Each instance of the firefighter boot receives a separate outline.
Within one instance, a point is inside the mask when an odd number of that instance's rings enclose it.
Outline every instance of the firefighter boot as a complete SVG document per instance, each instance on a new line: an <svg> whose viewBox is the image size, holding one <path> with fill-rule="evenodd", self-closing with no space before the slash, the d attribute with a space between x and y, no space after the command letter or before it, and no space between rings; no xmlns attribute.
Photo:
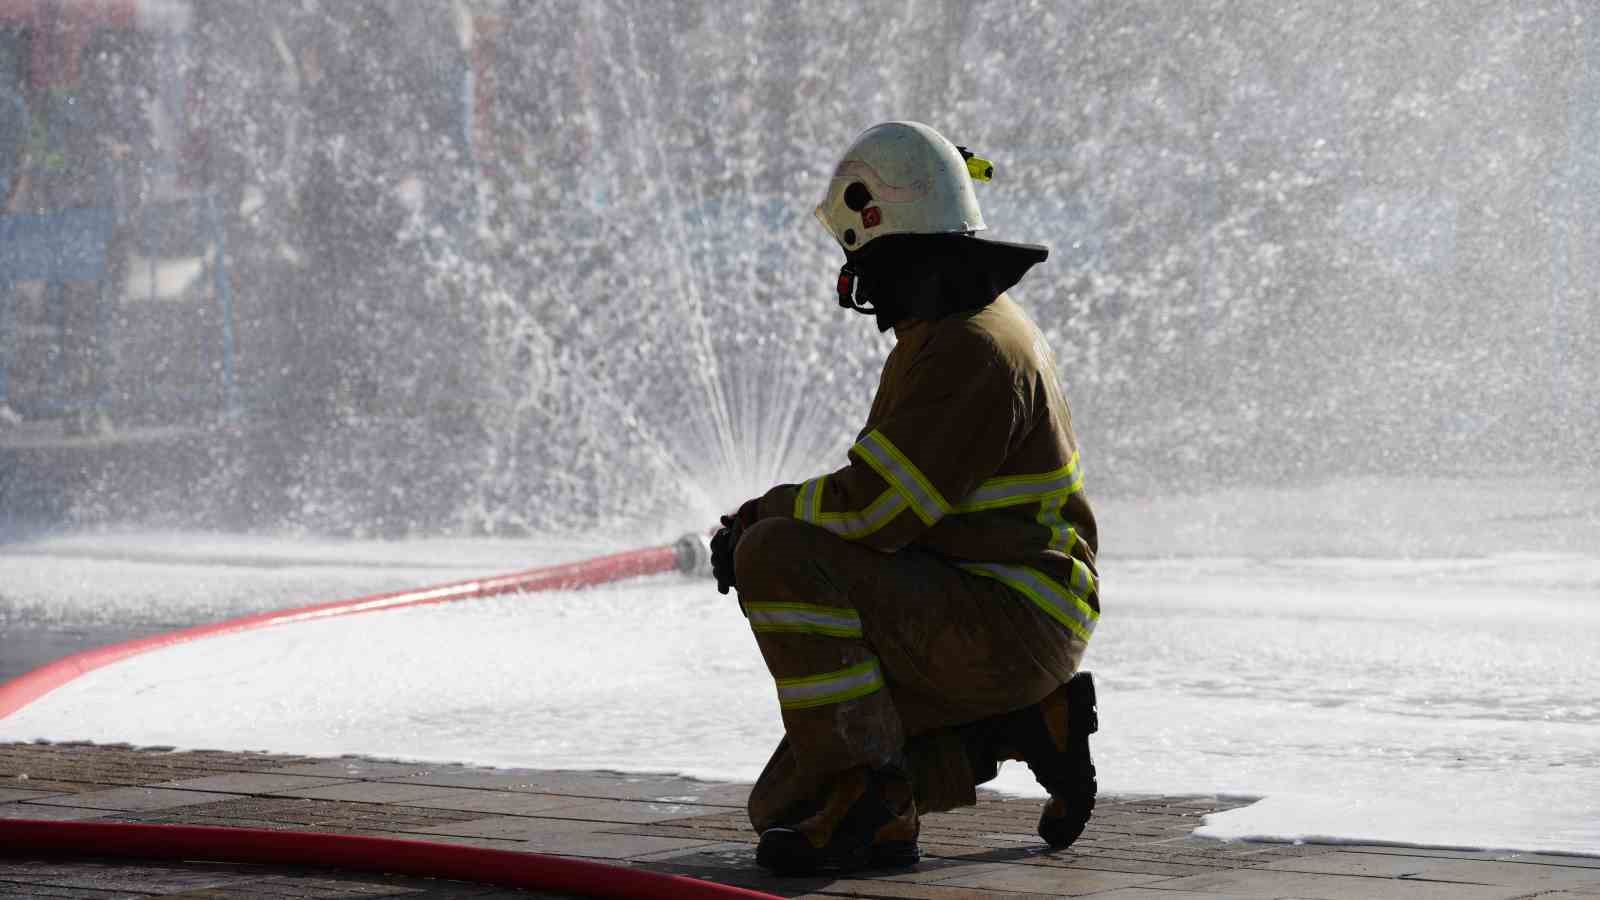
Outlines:
<svg viewBox="0 0 1600 900"><path fill-rule="evenodd" d="M757 863L779 875L808 875L819 871L846 872L869 867L900 867L913 865L921 858L917 842L919 827L916 806L909 780L904 773L895 768L873 769L858 767L839 774L824 791L822 796L792 824L771 827L761 833L756 856Z"/></svg>
<svg viewBox="0 0 1600 900"><path fill-rule="evenodd" d="M1054 850L1068 847L1081 835L1093 811L1097 789L1096 773L1089 750L1089 735L1098 730L1095 692L1091 673L1080 671L1038 704L963 727L962 734L978 784L995 776L1000 760L1017 759L1026 762L1040 785L1050 793L1039 820L1038 833Z"/></svg>
<svg viewBox="0 0 1600 900"><path fill-rule="evenodd" d="M1080 671L1041 704L1042 719L1050 735L1051 745L1039 759L1025 750L1025 759L1037 780L1052 796L1043 808L1037 832L1054 849L1062 849L1072 844L1082 833L1093 812L1097 790L1097 780L1089 746L1089 735L1098 731L1097 704L1092 674Z"/></svg>

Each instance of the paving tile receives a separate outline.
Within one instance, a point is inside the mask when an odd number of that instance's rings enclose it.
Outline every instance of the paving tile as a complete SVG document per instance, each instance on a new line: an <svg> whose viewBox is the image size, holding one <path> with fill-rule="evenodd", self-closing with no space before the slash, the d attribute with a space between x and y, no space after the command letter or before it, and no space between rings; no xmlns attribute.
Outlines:
<svg viewBox="0 0 1600 900"><path fill-rule="evenodd" d="M1257 867L1264 870L1419 879L1485 885L1514 885L1529 888L1550 888L1587 885L1600 889L1600 869L1513 861L1456 859L1422 856L1344 852L1335 852L1311 858L1280 861Z"/></svg>
<svg viewBox="0 0 1600 900"><path fill-rule="evenodd" d="M435 793L407 802L413 806L448 810L471 811L509 815L535 815L557 808L590 803L590 799L567 796L516 792L501 792L463 788L446 788L432 787Z"/></svg>
<svg viewBox="0 0 1600 900"><path fill-rule="evenodd" d="M1584 857L1556 854L1518 853L1504 854L1501 858L1527 863L1536 863L1594 869L1600 869L1600 857Z"/></svg>
<svg viewBox="0 0 1600 900"><path fill-rule="evenodd" d="M1337 852L1368 853L1380 855L1390 855L1463 859L1504 859L1516 857L1518 854L1502 850L1482 850L1457 848L1417 847L1389 844L1368 845L1352 844L1341 844L1329 848ZM1595 862L1600 865L1600 859Z"/></svg>
<svg viewBox="0 0 1600 900"><path fill-rule="evenodd" d="M425 840L434 843L531 853L539 852L535 847L525 841L512 838L501 838L482 836L444 835L422 835L411 833L398 834L390 831L362 832L368 836L420 840Z"/></svg>
<svg viewBox="0 0 1600 900"><path fill-rule="evenodd" d="M543 814L551 818L583 819L615 823L642 824L681 819L687 815L694 815L701 808L682 804L635 801L609 800L582 802L575 805L555 807Z"/></svg>
<svg viewBox="0 0 1600 900"><path fill-rule="evenodd" d="M426 882L419 880L348 880L300 876L276 881L262 881L220 891L214 894L181 895L186 900L192 896L232 900L241 894L253 900L355 900L359 898L404 897L410 900L423 900L432 894ZM471 894L451 893L457 897L482 895L476 891Z"/></svg>
<svg viewBox="0 0 1600 900"><path fill-rule="evenodd" d="M1214 811L1248 805L1257 801L1254 800L1242 801L1230 801L1214 796L1195 796L1193 797L1173 798L1168 800L1165 805L1169 807L1192 809L1198 809L1204 811Z"/></svg>
<svg viewBox="0 0 1600 900"><path fill-rule="evenodd" d="M710 787L709 783L669 776L629 775L601 772L513 770L471 770L423 774L383 780L395 782L565 795L601 799L652 800L669 797L682 803L681 798L697 796Z"/></svg>
<svg viewBox="0 0 1600 900"><path fill-rule="evenodd" d="M941 882L995 864L986 862L976 863L925 856L912 867L875 871L871 873L873 880L884 880L910 884L925 884ZM754 845L751 846L751 856L753 865Z"/></svg>
<svg viewBox="0 0 1600 900"><path fill-rule="evenodd" d="M748 827L740 829L682 824L682 820L678 820L671 824L638 824L620 825L606 830L634 834L670 837L689 837L710 841L744 843L754 844L756 836Z"/></svg>
<svg viewBox="0 0 1600 900"><path fill-rule="evenodd" d="M704 825L733 829L754 835L747 815L743 809L721 809L712 807L700 809L678 821L685 824Z"/></svg>
<svg viewBox="0 0 1600 900"><path fill-rule="evenodd" d="M1073 896L1164 880L1159 876L999 863L973 866L935 882L938 886L984 888L996 890L1029 891L1065 896Z"/></svg>
<svg viewBox="0 0 1600 900"><path fill-rule="evenodd" d="M235 798L229 794L162 788L129 787L46 798L32 803L120 811L154 810L196 805Z"/></svg>
<svg viewBox="0 0 1600 900"><path fill-rule="evenodd" d="M940 858L968 864L1003 862L1019 862L1041 854L1045 848L996 848L968 845L945 844L933 839L924 837L919 841L923 858Z"/></svg>
<svg viewBox="0 0 1600 900"><path fill-rule="evenodd" d="M0 805L0 819L14 820L19 819L57 821L84 820L105 817L111 815L112 811L80 807L54 806L30 803L14 803Z"/></svg>
<svg viewBox="0 0 1600 900"><path fill-rule="evenodd" d="M452 789L439 787L435 785L373 781L356 781L285 789L271 792L276 796L386 804L400 804L448 793Z"/></svg>
<svg viewBox="0 0 1600 900"><path fill-rule="evenodd" d="M682 866L693 866L717 869L723 868L754 869L755 845L751 843L725 841L686 847L679 847L633 857L631 861L641 863L675 863Z"/></svg>
<svg viewBox="0 0 1600 900"><path fill-rule="evenodd" d="M657 873L713 880L719 883L770 893L785 897L814 896L837 879L826 876L796 877L779 877L755 866L752 860L749 866L741 869L721 868L711 872L692 866L682 866L669 862L650 862L640 863L635 859L629 861L629 865Z"/></svg>
<svg viewBox="0 0 1600 900"><path fill-rule="evenodd" d="M1387 878L1271 871L1251 868L1179 878L1159 882L1163 889L1218 893L1235 897L1358 898L1365 900L1506 900L1527 896L1529 892L1509 887Z"/></svg>
<svg viewBox="0 0 1600 900"><path fill-rule="evenodd" d="M477 788L482 790L517 791L549 793L543 785L557 783L553 778L540 778L541 773L522 770L451 769L447 770L433 770L382 778L383 782L433 785L443 787Z"/></svg>
<svg viewBox="0 0 1600 900"><path fill-rule="evenodd" d="M1430 863L1418 877L1431 879L1543 889L1555 889L1600 891L1600 869L1592 866L1577 866L1533 863L1521 861L1455 861L1439 860Z"/></svg>
<svg viewBox="0 0 1600 900"><path fill-rule="evenodd" d="M688 782L692 789L685 793L677 795L667 794L654 797L656 801L686 803L710 806L722 806L742 810L746 807L752 787L747 784L720 784L705 782Z"/></svg>
<svg viewBox="0 0 1600 900"><path fill-rule="evenodd" d="M1550 866L1573 866L1573 868L1592 868L1592 870L1600 870L1600 857L1573 857L1563 854L1507 854L1501 853L1496 858L1507 862L1534 863Z"/></svg>
<svg viewBox="0 0 1600 900"><path fill-rule="evenodd" d="M598 772L554 772L559 789L550 789L543 792L573 794L602 798L632 800L655 800L670 798L667 802L688 802L683 798L696 797L714 786L710 783L673 776L649 775L634 775Z"/></svg>
<svg viewBox="0 0 1600 900"><path fill-rule="evenodd" d="M605 824L559 820L537 820L521 817L510 817L484 820L409 832L399 836L423 840L440 840L445 842L510 849L510 845L529 852L598 859L622 859L713 846L716 842L696 839L605 833Z"/></svg>
<svg viewBox="0 0 1600 900"><path fill-rule="evenodd" d="M1392 845L1340 845L1329 849L1342 852L1471 860L1510 861L1534 864L1542 864L1581 868L1600 869L1600 857L1581 856L1541 853L1532 853L1502 850L1476 850L1441 848L1421 848Z"/></svg>
<svg viewBox="0 0 1600 900"><path fill-rule="evenodd" d="M479 814L401 806L300 799L227 795L227 800L204 806L139 814L137 820L155 823L192 821L207 824L238 824L242 827L272 827L296 830L397 831L428 827L481 818Z"/></svg>
<svg viewBox="0 0 1600 900"><path fill-rule="evenodd" d="M406 895L408 900L531 900L536 897L540 900L584 900L576 895L539 892L535 894L524 890L480 884L435 882L414 895Z"/></svg>
<svg viewBox="0 0 1600 900"><path fill-rule="evenodd" d="M89 781L82 778L75 780L63 780L53 775L27 775L27 777L13 777L0 780L0 784L19 791L47 791L54 794L73 793L80 791L99 791L126 785L136 785L137 781L130 780L110 781Z"/></svg>
<svg viewBox="0 0 1600 900"><path fill-rule="evenodd" d="M344 779L272 773L242 772L207 776L168 782L151 786L234 794L280 794L287 791L347 783Z"/></svg>
<svg viewBox="0 0 1600 900"><path fill-rule="evenodd" d="M543 853L594 859L620 860L655 854L668 850L709 846L711 842L686 839L617 834L573 832L547 833L529 841L530 849Z"/></svg>
<svg viewBox="0 0 1600 900"><path fill-rule="evenodd" d="M242 883L213 894L183 894L185 900L191 897L222 898L248 897L275 900L331 900L335 898L385 897L401 896L418 900L442 900L446 898L478 898L493 890L492 886L462 882L362 873L342 873L330 870L258 870L243 877Z"/></svg>
<svg viewBox="0 0 1600 900"><path fill-rule="evenodd" d="M995 889L923 884L911 884L873 879L840 879L806 896L835 897L905 898L912 900L994 900L999 897L1008 900L1041 900L1063 896L1057 893L1041 893L1029 891L999 891Z"/></svg>
<svg viewBox="0 0 1600 900"><path fill-rule="evenodd" d="M607 827L607 823L577 820L539 818L518 816L501 816L435 825L403 828L405 832L421 837L429 835L449 835L475 837L492 837L500 839L532 840L540 835L560 833L588 833L597 832Z"/></svg>
<svg viewBox="0 0 1600 900"><path fill-rule="evenodd" d="M1287 859L1264 863L1253 868L1265 871L1284 871L1392 878L1415 877L1420 875L1429 863L1446 863L1467 861L1414 856L1400 851L1382 854L1339 851L1305 859Z"/></svg>
<svg viewBox="0 0 1600 900"><path fill-rule="evenodd" d="M53 792L36 790L20 790L0 787L0 804L51 796Z"/></svg>
<svg viewBox="0 0 1600 900"><path fill-rule="evenodd" d="M454 770L458 767L431 764L376 761L356 758L340 758L307 763L300 763L272 769L273 774L320 776L350 780L377 780L387 778L400 778Z"/></svg>
<svg viewBox="0 0 1600 900"><path fill-rule="evenodd" d="M74 790L69 784L76 783L94 786L75 790L100 790L105 786L141 785L246 770L257 764L283 766L305 758L289 756L211 751L168 752L164 750L140 749L119 745L65 744L0 744L0 778L31 781L25 788L36 789L39 782L53 782L50 790Z"/></svg>
<svg viewBox="0 0 1600 900"><path fill-rule="evenodd" d="M201 867L186 867L163 865L131 865L85 861L71 866L36 862L25 862L0 869L0 879L47 887L63 887L138 894L165 895L214 887L238 880L233 873L221 873Z"/></svg>
<svg viewBox="0 0 1600 900"><path fill-rule="evenodd" d="M1166 890L1159 887L1119 887L1114 890L1107 890L1101 894L1093 894L1094 900L1236 900L1232 894L1207 894L1201 890Z"/></svg>
<svg viewBox="0 0 1600 900"><path fill-rule="evenodd" d="M125 900L129 897L144 897L144 895L131 895L123 890L87 890L80 887L47 887L40 884L4 884L0 881L0 897L27 897L39 900L93 900L106 900L111 897L117 900Z"/></svg>
<svg viewBox="0 0 1600 900"><path fill-rule="evenodd" d="M1218 867L1190 865L1161 861L1144 860L1105 855L1087 855L1065 856L1058 854L1045 854L1040 856L1018 861L1024 864L1044 868L1056 868L1169 878L1203 874L1218 871Z"/></svg>
<svg viewBox="0 0 1600 900"><path fill-rule="evenodd" d="M49 778L37 778L24 781L8 781L7 784L25 784L27 790L39 791L49 794L66 794L79 793L96 790L104 790L136 783L136 782L111 783L105 782L82 782L62 781Z"/></svg>

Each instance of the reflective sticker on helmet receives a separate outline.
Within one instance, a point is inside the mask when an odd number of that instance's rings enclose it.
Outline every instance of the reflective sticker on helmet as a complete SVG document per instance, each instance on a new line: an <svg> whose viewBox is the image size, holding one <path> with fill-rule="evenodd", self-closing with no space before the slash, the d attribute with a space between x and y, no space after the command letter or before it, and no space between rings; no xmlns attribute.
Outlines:
<svg viewBox="0 0 1600 900"><path fill-rule="evenodd" d="M869 229L878 226L881 222L881 212L879 207L873 206L865 209L861 212L863 227Z"/></svg>

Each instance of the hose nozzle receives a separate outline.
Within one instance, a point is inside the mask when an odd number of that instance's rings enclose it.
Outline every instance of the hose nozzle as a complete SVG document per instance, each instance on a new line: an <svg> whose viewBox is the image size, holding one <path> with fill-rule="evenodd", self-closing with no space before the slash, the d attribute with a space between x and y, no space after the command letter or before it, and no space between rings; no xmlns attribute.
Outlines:
<svg viewBox="0 0 1600 900"><path fill-rule="evenodd" d="M677 569L682 574L700 577L711 577L712 571L709 541L706 536L694 533L686 533L672 544L677 557Z"/></svg>

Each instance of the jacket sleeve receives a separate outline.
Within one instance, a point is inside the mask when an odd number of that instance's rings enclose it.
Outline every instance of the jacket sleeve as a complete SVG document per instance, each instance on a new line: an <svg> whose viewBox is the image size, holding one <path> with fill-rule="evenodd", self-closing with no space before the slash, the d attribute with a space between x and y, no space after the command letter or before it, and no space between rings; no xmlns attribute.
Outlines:
<svg viewBox="0 0 1600 900"><path fill-rule="evenodd" d="M982 481L994 475L1005 461L1024 410L1009 371L983 340L967 335L965 339L930 342L910 368L899 394L900 401L850 449L848 466L799 484L776 486L759 500L760 517L785 516L816 524L844 538L888 552L899 550L956 508Z"/></svg>

